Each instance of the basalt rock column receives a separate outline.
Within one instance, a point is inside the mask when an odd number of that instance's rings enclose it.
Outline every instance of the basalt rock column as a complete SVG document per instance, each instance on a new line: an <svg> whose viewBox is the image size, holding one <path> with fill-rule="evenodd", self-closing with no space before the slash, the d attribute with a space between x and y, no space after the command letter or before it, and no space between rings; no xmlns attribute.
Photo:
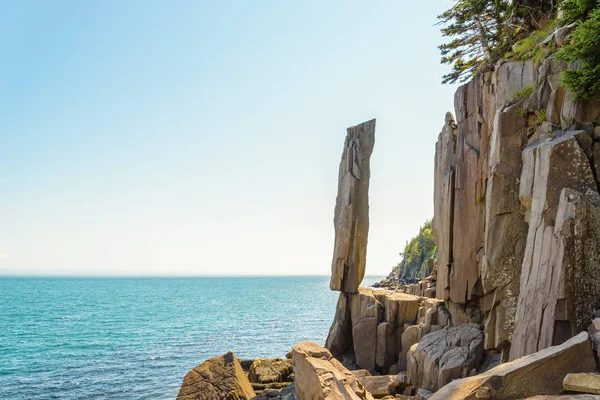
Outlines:
<svg viewBox="0 0 600 400"><path fill-rule="evenodd" d="M348 128L339 169L338 188L334 217L335 237L330 286L331 290L341 291L345 293L356 293L365 273L367 240L369 225L369 210L368 195L370 172L370 157L374 147L375 118L356 126Z"/></svg>

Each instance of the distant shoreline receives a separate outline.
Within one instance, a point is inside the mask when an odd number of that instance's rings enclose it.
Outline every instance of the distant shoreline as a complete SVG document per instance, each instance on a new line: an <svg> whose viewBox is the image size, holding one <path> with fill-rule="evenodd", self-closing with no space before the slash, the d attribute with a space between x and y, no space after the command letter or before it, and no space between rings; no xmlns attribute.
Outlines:
<svg viewBox="0 0 600 400"><path fill-rule="evenodd" d="M312 278L328 277L331 275L196 275L184 276L146 275L108 275L104 276L100 275L92 275L88 276L84 275L28 275L9 274L5 275L0 275L0 279L25 278L29 278L34 279L38 278L73 279L192 279L221 278L239 278L243 279L252 278L258 279L265 278ZM380 278L384 278L386 275L373 274L375 275L365 275L365 279Z"/></svg>

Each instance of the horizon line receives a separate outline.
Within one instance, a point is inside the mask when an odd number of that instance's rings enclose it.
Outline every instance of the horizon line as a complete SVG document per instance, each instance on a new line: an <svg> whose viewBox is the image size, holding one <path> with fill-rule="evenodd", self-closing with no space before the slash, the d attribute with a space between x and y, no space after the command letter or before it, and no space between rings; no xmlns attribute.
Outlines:
<svg viewBox="0 0 600 400"><path fill-rule="evenodd" d="M327 274L234 274L229 275L225 274L210 274L188 275L78 275L56 274L0 274L0 279L7 278L113 278L117 279L122 278L171 278L175 279L188 278L259 278L280 277L284 278L305 277L327 277L331 275ZM384 274L372 274L363 276L366 278L369 277L376 277L387 276Z"/></svg>

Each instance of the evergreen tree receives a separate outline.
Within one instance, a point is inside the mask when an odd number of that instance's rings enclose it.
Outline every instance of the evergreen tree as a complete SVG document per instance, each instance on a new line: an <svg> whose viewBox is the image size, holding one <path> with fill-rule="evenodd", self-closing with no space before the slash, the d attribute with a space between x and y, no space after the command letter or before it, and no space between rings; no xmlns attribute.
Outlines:
<svg viewBox="0 0 600 400"><path fill-rule="evenodd" d="M440 46L442 57L442 63L453 65L453 71L443 77L443 83L452 83L458 81L464 81L468 79L483 67L493 61L495 51L501 41L499 28L502 23L502 9L506 4L501 0L494 1L484 0L459 0L448 10L437 17L443 25L441 31L444 36L454 38L449 42Z"/></svg>
<svg viewBox="0 0 600 400"><path fill-rule="evenodd" d="M589 18L579 24L571 37L571 43L560 49L557 54L557 58L575 64L578 68L563 71L562 78L563 83L573 94L574 100L587 99L600 94L600 2L598 2L596 8L591 11ZM575 13L587 12L585 7L580 8L572 7L571 11ZM570 3L581 4L586 3L581 1L570 1L564 3ZM578 18L582 17L581 13Z"/></svg>
<svg viewBox="0 0 600 400"><path fill-rule="evenodd" d="M442 57L441 62L452 65L452 71L443 76L443 83L463 82L493 66L508 51L515 42L524 37L533 30L539 29L544 20L551 14L554 8L553 0L457 0L453 7L449 9L438 17L442 35L452 40L439 46Z"/></svg>

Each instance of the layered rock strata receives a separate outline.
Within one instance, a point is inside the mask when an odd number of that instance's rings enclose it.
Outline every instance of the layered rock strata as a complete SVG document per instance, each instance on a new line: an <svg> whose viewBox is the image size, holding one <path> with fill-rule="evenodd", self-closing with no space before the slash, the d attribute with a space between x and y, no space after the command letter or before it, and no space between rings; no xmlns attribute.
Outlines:
<svg viewBox="0 0 600 400"><path fill-rule="evenodd" d="M438 248L436 297L445 301L455 325L472 322L484 324L485 349L503 352L502 360L514 359L563 342L587 327L594 310L600 307L600 231L598 181L600 151L600 101L572 102L569 94L559 83L559 73L567 66L549 58L539 66L530 61L505 61L498 64L495 71L484 74L459 88L455 96L455 119L448 113L436 146L434 185L434 211L433 230Z"/></svg>
<svg viewBox="0 0 600 400"><path fill-rule="evenodd" d="M384 290L375 290L368 288L360 288L357 294L342 293L339 298L335 316L325 346L338 358L349 360L348 365L369 370L377 370L384 373L390 370L397 373L406 369L406 357L410 346L432 330L440 329L449 324L450 315L439 300L422 298L408 294Z"/></svg>
<svg viewBox="0 0 600 400"><path fill-rule="evenodd" d="M367 243L369 226L369 205L368 196L370 173L370 157L374 147L375 120L373 120L348 128L341 160L339 165L338 190L334 214L335 239L330 286L331 290L341 291L345 293L356 293L365 273Z"/></svg>

